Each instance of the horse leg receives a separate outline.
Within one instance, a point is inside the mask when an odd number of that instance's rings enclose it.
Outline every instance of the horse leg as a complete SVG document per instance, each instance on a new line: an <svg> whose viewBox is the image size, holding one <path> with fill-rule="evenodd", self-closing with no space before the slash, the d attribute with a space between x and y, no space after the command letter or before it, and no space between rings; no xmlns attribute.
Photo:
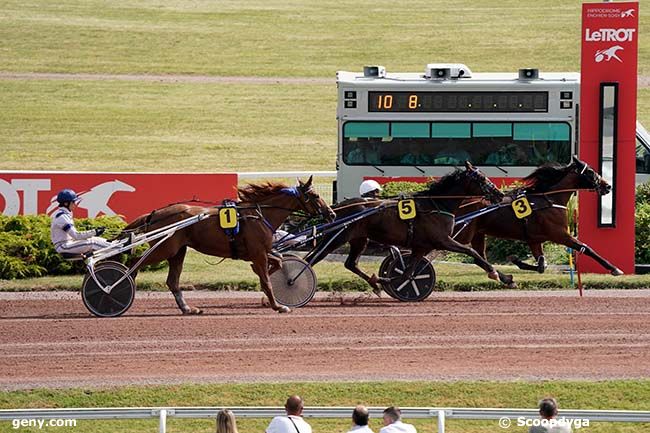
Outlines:
<svg viewBox="0 0 650 433"><path fill-rule="evenodd" d="M368 242L368 238L362 237L350 240L349 244L350 246L350 252L344 264L345 268L349 270L363 279L373 288L373 292L378 296L381 296L382 289L378 284L379 279L376 274L373 273L370 277L358 267L358 262L361 255L366 249Z"/></svg>
<svg viewBox="0 0 650 433"><path fill-rule="evenodd" d="M282 268L282 259L272 253L267 254L267 258L269 262L269 269L268 274L270 275Z"/></svg>
<svg viewBox="0 0 650 433"><path fill-rule="evenodd" d="M509 256L508 259L520 269L530 271L535 271L541 274L543 274L546 268L545 258L543 254L543 248L542 243L538 242L529 242L529 247L537 264L535 265L531 265L525 262L519 258L515 256Z"/></svg>
<svg viewBox="0 0 650 433"><path fill-rule="evenodd" d="M178 252L167 260L169 264L169 270L166 282L167 285L174 297L179 308L183 314L200 314L203 312L198 308L189 306L185 300L182 291L179 286L180 277L187 248L187 247L180 248Z"/></svg>
<svg viewBox="0 0 650 433"><path fill-rule="evenodd" d="M493 266L489 263L477 252L472 248L461 244L448 236L441 241L442 248L448 251L461 253L472 257L477 265L487 272L489 278L492 279L497 280L511 288L516 287L516 284L512 278L512 276L508 277L496 271Z"/></svg>
<svg viewBox="0 0 650 433"><path fill-rule="evenodd" d="M609 270L611 275L618 276L625 274L620 269L616 267L604 258L598 254L586 244L583 243L566 232L558 241L554 240L554 242L564 245L577 251L585 254L593 259L606 269Z"/></svg>
<svg viewBox="0 0 650 433"><path fill-rule="evenodd" d="M473 248L487 263L486 244L486 238L485 234L478 233L472 238L471 243ZM504 274L497 269L498 279L505 284L510 285L514 284L513 281L513 276L509 274ZM479 266L481 266L480 263L475 260L474 259L474 263Z"/></svg>
<svg viewBox="0 0 650 433"><path fill-rule="evenodd" d="M281 313L287 313L291 311L288 307L277 304L273 293L270 278L269 270L268 255L264 252L263 252L253 257L251 266L254 271L259 276L261 288L267 297L270 305L272 309Z"/></svg>

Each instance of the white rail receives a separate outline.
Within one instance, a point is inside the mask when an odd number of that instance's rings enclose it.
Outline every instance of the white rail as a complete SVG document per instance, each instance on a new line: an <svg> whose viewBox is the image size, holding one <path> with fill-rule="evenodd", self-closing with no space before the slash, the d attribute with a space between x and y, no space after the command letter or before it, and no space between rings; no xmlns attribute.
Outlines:
<svg viewBox="0 0 650 433"><path fill-rule="evenodd" d="M20 419L92 419L96 420L109 419L136 419L159 418L159 433L166 433L166 421L168 417L183 418L208 419L216 418L219 408L211 407L169 407L167 408L75 408L53 409L16 409L0 410L0 421ZM481 408L441 408L427 407L423 408L407 407L401 409L404 419L437 419L438 433L445 433L445 419L478 420L500 420L505 417L515 421L520 418L537 419L539 415L537 409ZM594 410L562 410L559 416L569 419L589 420L589 422L615 422L650 423L650 411ZM271 418L285 413L282 407L229 407L238 418ZM308 418L351 418L352 407L306 407L302 416ZM380 419L384 408L372 407L369 410L371 418Z"/></svg>

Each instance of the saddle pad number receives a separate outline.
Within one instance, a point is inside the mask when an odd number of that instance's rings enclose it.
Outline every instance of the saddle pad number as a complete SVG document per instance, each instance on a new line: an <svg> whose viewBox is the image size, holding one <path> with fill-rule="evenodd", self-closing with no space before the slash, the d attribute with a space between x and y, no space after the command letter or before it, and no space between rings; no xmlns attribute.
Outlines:
<svg viewBox="0 0 650 433"><path fill-rule="evenodd" d="M416 217L416 210L415 203L413 199L407 200L402 200L398 202L398 210L399 216L401 220L407 220L412 219Z"/></svg>
<svg viewBox="0 0 650 433"><path fill-rule="evenodd" d="M219 221L221 228L226 229L232 229L236 227L238 223L236 209L232 207L226 207L219 210Z"/></svg>
<svg viewBox="0 0 650 433"><path fill-rule="evenodd" d="M532 214L533 211L531 206L526 197L520 197L513 201L511 205L515 214L518 219L522 219Z"/></svg>

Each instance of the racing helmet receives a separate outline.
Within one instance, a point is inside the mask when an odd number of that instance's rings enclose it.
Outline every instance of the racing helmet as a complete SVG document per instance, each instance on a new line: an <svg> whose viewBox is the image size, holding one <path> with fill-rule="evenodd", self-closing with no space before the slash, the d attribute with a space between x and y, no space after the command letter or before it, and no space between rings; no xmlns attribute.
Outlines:
<svg viewBox="0 0 650 433"><path fill-rule="evenodd" d="M366 180L361 183L361 184L359 188L359 194L363 197L373 192L380 192L383 190L382 189L378 182L374 180Z"/></svg>
<svg viewBox="0 0 650 433"><path fill-rule="evenodd" d="M57 201L59 204L63 204L69 202L73 202L77 203L79 201L79 197L77 195L73 190L69 189L64 189L58 193L57 196Z"/></svg>

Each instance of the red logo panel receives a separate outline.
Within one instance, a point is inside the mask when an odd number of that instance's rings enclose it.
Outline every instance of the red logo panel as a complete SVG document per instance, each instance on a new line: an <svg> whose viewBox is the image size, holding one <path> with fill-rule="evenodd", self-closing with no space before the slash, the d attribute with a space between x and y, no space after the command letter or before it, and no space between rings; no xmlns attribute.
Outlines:
<svg viewBox="0 0 650 433"><path fill-rule="evenodd" d="M75 217L96 217L104 215L120 215L128 222L143 214L172 203L194 199L208 202L206 206L219 203L226 198L236 199L237 174L173 174L151 173L75 173L53 172L0 172L0 212L6 215L51 214L57 206L56 195L61 189L68 188L73 189L81 198Z"/></svg>
<svg viewBox="0 0 650 433"><path fill-rule="evenodd" d="M626 273L634 273L634 243L635 143L637 83L637 60L639 4L635 2L611 2L607 3L584 3L582 13L581 90L580 101L580 158L597 170L599 165L600 107L600 83L618 83L617 146L615 159L615 203L616 227L598 227L598 196L592 192L581 192L579 202L579 238ZM580 260L581 269L585 272L606 272L603 268L591 259L582 256Z"/></svg>

